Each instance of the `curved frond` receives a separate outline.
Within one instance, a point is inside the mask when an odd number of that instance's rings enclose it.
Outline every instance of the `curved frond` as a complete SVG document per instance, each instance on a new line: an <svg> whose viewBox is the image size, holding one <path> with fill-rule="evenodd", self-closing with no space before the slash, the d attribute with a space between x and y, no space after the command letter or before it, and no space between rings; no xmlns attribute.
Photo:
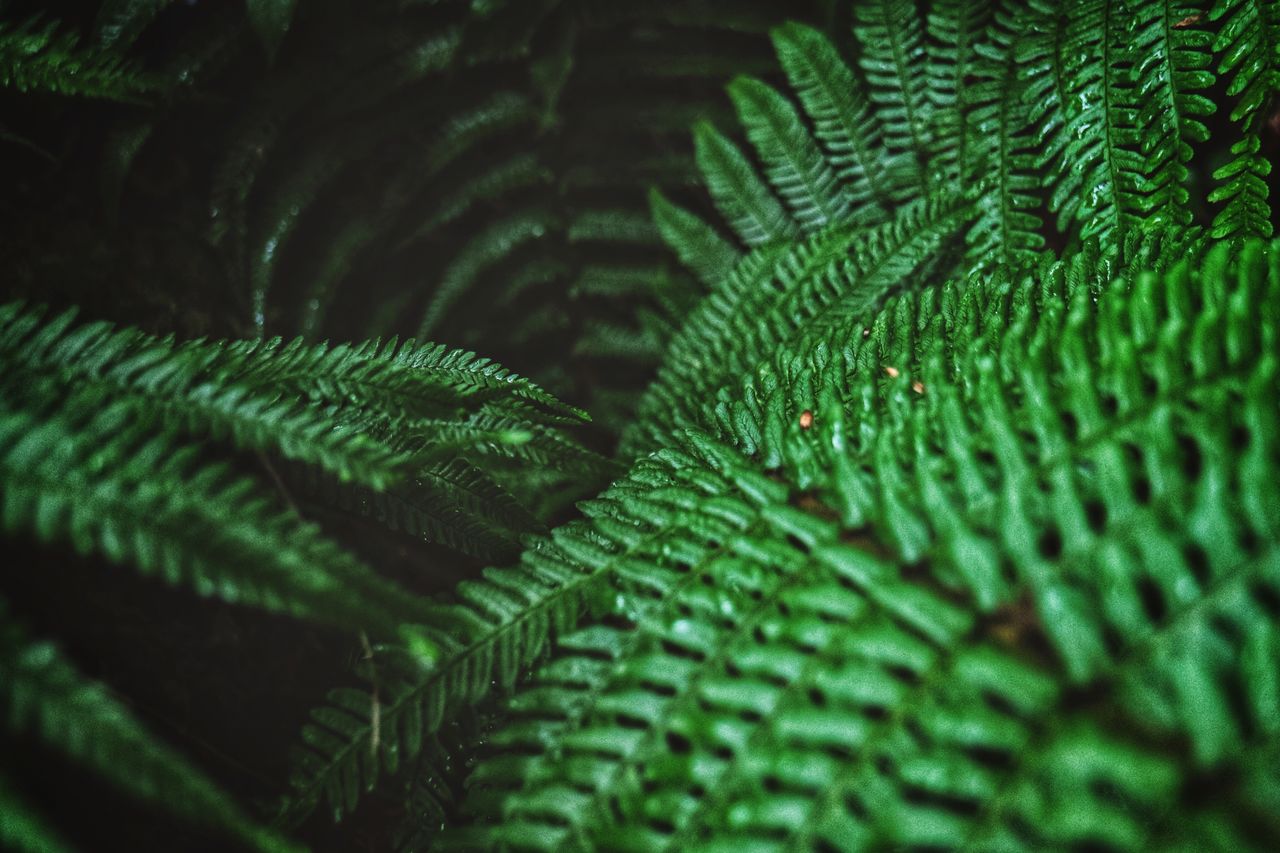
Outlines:
<svg viewBox="0 0 1280 853"><path fill-rule="evenodd" d="M0 408L0 501L3 525L9 535L31 535L45 543L68 542L80 553L98 553L113 563L134 565L144 574L192 587L198 594L285 612L356 631L373 630L384 636L411 638L421 653L430 657L433 648L410 627L426 613L422 605L324 537L316 527L281 509L252 480L233 473L225 464L203 462L196 447L177 444L133 421L131 408L104 397L78 397L65 407L49 403L34 409L14 408L7 390Z"/></svg>
<svg viewBox="0 0 1280 853"><path fill-rule="evenodd" d="M1210 833L1234 849L1260 849L1279 827L1255 808L1273 788L1248 768L1277 747L1280 694L1265 673L1280 665L1272 603L1280 588L1280 493L1268 467L1280 443L1280 421L1271 405L1280 369L1269 346L1279 319L1277 248L1252 244L1237 264L1226 245L1188 262L1185 246L1134 246L1125 253L1044 265L1032 276L998 274L892 300L869 337L832 330L849 349L837 359L812 346L778 353L776 407L790 414L778 434L757 423L767 445L755 458L698 433L648 462L702 481L662 528L687 544L627 563L615 612L626 629L592 628L571 637L507 707L512 719L488 740L495 755L473 774L471 802L486 821L458 840L547 850L569 846L665 849L746 844L1044 849L1105 837L1117 850L1193 842ZM1186 785L1226 772L1250 782L1187 799Z"/></svg>
<svg viewBox="0 0 1280 853"><path fill-rule="evenodd" d="M889 165L883 145L880 126L872 117L870 105L861 85L829 39L818 30L792 21L773 31L773 40L780 63L797 95L814 124L814 135L821 144L839 180L855 206L849 213L858 221L875 222L883 218L895 205L892 189L884 172Z"/></svg>
<svg viewBox="0 0 1280 853"><path fill-rule="evenodd" d="M0 610L0 699L5 727L10 733L30 736L98 775L123 792L237 840L250 850L280 851L297 849L274 833L252 823L225 793L173 750L148 733L103 686L86 679L48 642L32 640ZM9 811L8 791L0 787L0 801L6 806L0 824L0 836L20 850L47 851L67 849L39 826L38 820L21 810Z"/></svg>

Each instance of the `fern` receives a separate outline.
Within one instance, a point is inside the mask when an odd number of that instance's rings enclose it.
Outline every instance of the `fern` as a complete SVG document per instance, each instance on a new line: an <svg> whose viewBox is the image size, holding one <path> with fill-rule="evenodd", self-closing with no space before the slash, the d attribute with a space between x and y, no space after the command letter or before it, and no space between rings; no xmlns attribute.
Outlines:
<svg viewBox="0 0 1280 853"><path fill-rule="evenodd" d="M708 189L722 214L745 243L750 246L783 239L794 235L796 227L779 200L762 180L740 149L710 125L703 123L695 127L695 142L699 167L705 176Z"/></svg>
<svg viewBox="0 0 1280 853"><path fill-rule="evenodd" d="M403 633L428 657L433 648L406 627L424 616L422 605L326 540L317 529L278 507L252 480L234 475L226 465L202 463L195 448L176 444L131 421L129 408L100 397L79 397L66 407L48 404L36 409L0 407L0 433L4 434L3 475L3 522L7 534L29 533L47 544L65 540L82 554L99 553L114 563L135 564L142 572L193 587L199 594L291 613L358 631L372 628L389 637Z"/></svg>
<svg viewBox="0 0 1280 853"><path fill-rule="evenodd" d="M36 814L18 797L9 780L0 777L0 832L0 842L18 853L63 853L72 849L45 820Z"/></svg>
<svg viewBox="0 0 1280 853"><path fill-rule="evenodd" d="M44 92L121 101L138 101L159 86L157 81L118 54L82 47L76 34L61 29L57 21L42 21L39 16L18 22L0 20L0 86L13 88L20 92Z"/></svg>
<svg viewBox="0 0 1280 853"><path fill-rule="evenodd" d="M1271 236L1273 227L1268 214L1266 178L1272 165L1258 154L1258 139L1250 133L1263 109L1280 86L1280 10L1274 2L1229 2L1222 0L1212 5L1209 15L1220 27L1213 46L1221 56L1217 73L1228 77L1227 93L1236 99L1230 116L1247 130L1245 137L1231 147L1231 160L1212 174L1215 180L1222 182L1210 195L1210 201L1223 203L1213 222L1213 234L1217 237Z"/></svg>
<svg viewBox="0 0 1280 853"><path fill-rule="evenodd" d="M885 171L889 164L883 152L880 127L870 119L869 104L852 72L839 56L834 46L820 31L792 22L774 31L773 38L779 60L807 113L813 120L816 138L822 144L833 169L857 207L849 213L872 222L880 218L895 204Z"/></svg>
<svg viewBox="0 0 1280 853"><path fill-rule="evenodd" d="M923 189L932 164L929 159L933 144L930 131L932 109L929 103L926 64L917 60L924 54L924 37L922 23L914 5L903 0L877 0L854 7L855 32L863 48L859 63L865 73L871 102L875 105L881 124L884 140L891 158L887 171L900 199L906 194Z"/></svg>
<svg viewBox="0 0 1280 853"><path fill-rule="evenodd" d="M885 307L889 320L842 358L800 357L776 403L794 414L764 458L780 456L781 483L726 445L699 436L661 462L674 470L701 469L702 488L662 528L689 544L621 573L618 612L637 625L623 632L586 629L508 707L514 719L490 741L500 752L473 777L475 805L498 819L481 837L518 846L672 847L747 839L799 845L1057 846L1103 835L1118 848L1199 836L1237 794L1171 811L1183 778L1239 762L1274 743L1277 696L1267 676L1250 678L1242 706L1230 703L1236 655L1255 655L1244 671L1261 674L1276 667L1271 602L1280 581L1274 549L1280 500L1268 471L1280 430L1269 400L1279 374L1267 346L1277 317L1244 308L1274 304L1280 277L1272 247L1253 246L1236 267L1221 246L1196 270L1184 261L1163 274L1145 272L1140 252L1118 285L1108 280L1118 258L1047 266L1028 281L998 276L972 281L951 315L934 308L960 298L961 285ZM1238 850L1259 845L1266 833L1244 815L1212 826ZM856 428L845 418L843 400L876 400ZM860 368L866 360L903 366L897 378ZM1067 685L1097 697L1081 709ZM1059 382L1069 391L1055 400L1045 393ZM1204 321L1188 323L1193 298ZM814 411L810 428L793 413Z"/></svg>
<svg viewBox="0 0 1280 853"><path fill-rule="evenodd" d="M304 723L276 825L315 838L313 812L349 818L372 792L405 814L393 846L501 849L1271 849L1280 835L1280 555L1279 244L1273 243L1267 135L1280 49L1275 2L1151 0L960 0L723 4L444 0L427 4L325 4L255 3L193 19L164 2L109 2L99 11L94 52L33 21L2 26L45 39L34 55L103 64L98 86L135 72L165 104L116 117L101 185L127 218L132 190L182 199L170 233L199 233L210 301L256 339L180 341L11 304L0 309L0 518L9 536L106 558L219 597L342 628L363 654ZM132 744L149 769L71 748L108 780L256 846L281 845L132 723L99 741ZM59 659L56 676L104 703L73 721L51 689L17 700L19 679L0 680L13 731L59 748L115 705ZM56 846L57 835L0 779L0 843ZM483 570L435 554L431 583L391 583L370 566L410 576L413 538L495 564ZM188 119L205 133L174 177L162 162ZM624 474L592 501L571 502L621 469L594 452L618 437ZM4 614L12 661L53 648L31 640ZM333 346L317 339L408 333L448 340L438 345L391 337ZM361 549L358 559L301 516L315 513ZM189 329L213 326L193 294ZM183 779L161 791L147 781L173 771ZM519 365L525 380L470 349ZM193 808L182 784L211 800Z"/></svg>
<svg viewBox="0 0 1280 853"><path fill-rule="evenodd" d="M810 232L827 224L846 221L852 202L837 181L836 176L803 126L798 113L787 99L761 82L748 78L741 78L731 83L728 90L749 138L766 165L770 183L777 188L803 230Z"/></svg>
<svg viewBox="0 0 1280 853"><path fill-rule="evenodd" d="M356 346L308 346L299 341L179 343L97 323L73 327L74 311L41 325L41 312L10 304L0 311L0 353L12 369L66 391L71 402L109 395L140 424L230 443L240 449L275 453L288 460L315 466L338 482L324 492L350 508L366 508L393 527L489 558L511 550L519 534L540 528L537 520L480 469L471 469L464 492L439 463L457 456L491 468L486 459L506 457L573 475L594 476L608 469L603 460L545 423L550 419L582 416L536 386L483 358L441 346L371 342ZM19 393L44 398L48 391Z"/></svg>
<svg viewBox="0 0 1280 853"><path fill-rule="evenodd" d="M11 733L32 735L91 771L104 775L129 795L156 803L183 817L224 833L253 850L290 850L295 848L277 835L250 822L217 787L181 757L149 735L127 710L100 685L84 679L51 643L33 641L7 619L0 626L0 699L6 708L5 727ZM5 809L5 820L0 823L6 842L13 842L18 849L41 850L64 849L55 837L42 830L38 817L22 810Z"/></svg>

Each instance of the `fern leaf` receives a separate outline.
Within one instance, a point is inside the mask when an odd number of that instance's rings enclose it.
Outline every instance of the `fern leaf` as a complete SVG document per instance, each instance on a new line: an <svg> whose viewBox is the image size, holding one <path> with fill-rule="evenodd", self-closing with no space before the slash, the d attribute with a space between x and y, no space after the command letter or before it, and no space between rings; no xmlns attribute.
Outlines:
<svg viewBox="0 0 1280 853"><path fill-rule="evenodd" d="M772 35L778 58L793 88L814 124L814 131L839 179L855 206L851 213L857 220L872 224L882 219L895 204L885 171L888 164L879 126L871 117L871 109L861 86L834 46L821 31L793 22L777 28Z"/></svg>
<svg viewBox="0 0 1280 853"><path fill-rule="evenodd" d="M72 849L48 823L25 804L8 780L0 776L0 843L16 853L69 853Z"/></svg>
<svg viewBox="0 0 1280 853"><path fill-rule="evenodd" d="M730 84L728 90L747 135L765 165L767 179L790 209L795 220L805 232L846 221L852 204L804 126L797 111L787 99L765 84L751 78L739 77Z"/></svg>
<svg viewBox="0 0 1280 853"><path fill-rule="evenodd" d="M236 839L250 849L268 851L296 849L278 836L248 820L229 797L179 755L145 731L128 710L113 698L103 686L84 679L51 643L29 640L22 629L0 615L0 694L7 728L11 733L32 736L100 776L125 793ZM65 849L28 819L24 827L23 813L6 810L0 829L3 836L19 845L18 849L49 850Z"/></svg>
<svg viewBox="0 0 1280 853"><path fill-rule="evenodd" d="M293 614L353 630L373 630L384 636L402 635L427 657L433 649L409 627L423 616L422 606L323 537L318 529L275 507L250 480L231 474L225 465L202 463L195 448L178 446L132 422L129 406L79 397L68 410L47 404L31 412L13 408L7 396L0 410L0 474L3 527L10 535L31 535L45 543L67 541L80 553L98 552L111 562L133 564L143 573L193 587L197 593Z"/></svg>
<svg viewBox="0 0 1280 853"><path fill-rule="evenodd" d="M1252 131L1264 106L1280 88L1280 11L1273 2L1218 0L1209 10L1209 18L1220 25L1212 49L1221 56L1217 73L1227 78L1227 94L1236 98L1230 117L1244 128L1247 136L1232 145L1230 161L1215 172L1212 178L1222 183L1210 193L1210 201L1224 203L1213 220L1213 236L1239 238L1271 236L1273 228L1269 214L1267 177L1272 165L1258 154L1259 143Z"/></svg>
<svg viewBox="0 0 1280 853"><path fill-rule="evenodd" d="M382 489L403 476L405 457L357 430L334 430L329 412L274 393L255 393L240 383L215 381L218 372L209 370L220 349L200 343L178 346L170 339L157 339L132 330L115 330L105 322L73 326L75 311L69 311L43 324L43 311L12 304L0 307L0 353L9 369L53 381L57 387L93 397L106 395L129 406L138 422L229 442L242 449L280 452L284 457L319 466L341 478L358 481Z"/></svg>
<svg viewBox="0 0 1280 853"><path fill-rule="evenodd" d="M864 311L887 293L908 282L910 274L935 256L958 221L967 215L970 208L963 199L943 199L907 207L892 221L871 230L831 227L784 252L760 250L747 258L703 304L672 343L663 368L638 407L639 421L624 439L624 451L633 452L672 428L698 425L697 407L728 377L750 369L770 345L790 340L800 334L816 334L829 323Z"/></svg>
<svg viewBox="0 0 1280 853"><path fill-rule="evenodd" d="M724 217L747 246L754 246L791 237L796 233L796 225L738 147L707 123L698 123L694 129L697 163L714 201Z"/></svg>
<svg viewBox="0 0 1280 853"><path fill-rule="evenodd" d="M11 87L20 92L42 91L65 95L130 102L137 102L158 86L154 79L117 54L83 47L74 33L60 30L57 21L44 22L37 16L20 22L0 21L0 86Z"/></svg>
<svg viewBox="0 0 1280 853"><path fill-rule="evenodd" d="M955 180L964 179L971 152L971 123L965 119L973 102L969 82L981 61L979 47L987 30L987 20L992 10L984 5L957 0L932 4L926 16L926 33L927 77L934 165Z"/></svg>
<svg viewBox="0 0 1280 853"><path fill-rule="evenodd" d="M926 179L930 170L929 155L932 144L929 130L931 109L928 96L927 70L924 63L925 47L923 28L915 4L901 0L876 0L854 7L854 32L861 47L859 62L869 86L869 97L883 130L883 138L892 158L888 171L895 189L895 198L901 201L914 195L921 197L927 194Z"/></svg>
<svg viewBox="0 0 1280 853"><path fill-rule="evenodd" d="M1221 55L1218 73L1228 78L1227 94L1236 98L1230 118L1247 126L1280 87L1280 12L1270 0L1215 0L1208 13L1209 19L1220 24L1213 46L1214 51Z"/></svg>
<svg viewBox="0 0 1280 853"><path fill-rule="evenodd" d="M645 463L699 484L653 521L673 543L650 558L644 544L615 570L628 630L592 629L573 637L508 704L509 721L490 739L496 754L476 769L469 798L482 821L457 839L463 844L668 849L768 841L793 848L885 846L1044 849L1104 838L1119 850L1186 844L1211 832L1228 848L1258 849L1278 826L1247 804L1272 788L1249 768L1280 745L1280 694L1266 673L1278 666L1273 599L1280 590L1280 494L1267 466L1280 441L1273 399L1280 368L1269 350L1280 279L1274 248L1217 246L1205 256L1181 243L1126 241L1125 248L1043 265L1035 274L1001 273L893 298L869 336L858 335L855 315L829 334L850 349L834 359L810 337L778 352L770 372L780 383L768 406L787 417L780 432L756 425L767 446L753 457L694 431ZM669 485L640 479L590 521L600 536L629 535L613 522L619 509L666 502ZM1225 771L1251 780L1241 789L1182 799L1185 784ZM890 363L897 375L862 367Z"/></svg>
<svg viewBox="0 0 1280 853"><path fill-rule="evenodd" d="M736 264L740 256L738 250L722 237L709 225L690 212L673 204L655 188L650 193L650 206L654 221L661 235L683 264L688 268L708 287L714 286L721 275Z"/></svg>
<svg viewBox="0 0 1280 853"><path fill-rule="evenodd" d="M535 209L496 222L470 241L457 255L430 296L418 327L420 337L428 337L437 329L455 302L470 289L476 278L488 268L499 263L520 247L544 236L554 223L553 217L547 212Z"/></svg>
<svg viewBox="0 0 1280 853"><path fill-rule="evenodd" d="M1205 142L1210 134L1202 119L1215 111L1214 103L1197 92L1211 87L1216 79L1210 70L1209 33L1182 22L1195 20L1195 6L1185 2L1147 5L1137 12L1131 43L1138 56L1146 57L1132 68L1139 94L1139 126L1146 129L1139 149L1148 163L1136 187L1142 210L1185 226L1191 222L1188 184L1192 145Z"/></svg>
<svg viewBox="0 0 1280 853"><path fill-rule="evenodd" d="M978 199L978 218L965 237L975 265L989 266L996 263L1012 268L1031 261L1044 246L1043 223L1036 210L1041 206L1035 142L1028 136L1023 101L1025 88L1018 76L1019 65L1015 45L1017 31L1026 21L1007 6L996 9L995 18L988 30L989 39L977 48L978 55L971 72L978 82L971 84L966 99L973 107L966 120L973 126L968 132L972 137L995 142L993 151L969 156L959 151L958 158L965 182L986 180L991 188Z"/></svg>
<svg viewBox="0 0 1280 853"><path fill-rule="evenodd" d="M1213 173L1213 179L1224 182L1210 193L1209 200L1213 202L1225 202L1225 206L1214 219L1212 233L1215 238L1267 237L1272 234L1271 210L1268 200L1269 191L1266 180L1271 171L1271 163L1259 156L1259 141L1257 137L1249 137L1232 146L1233 159Z"/></svg>

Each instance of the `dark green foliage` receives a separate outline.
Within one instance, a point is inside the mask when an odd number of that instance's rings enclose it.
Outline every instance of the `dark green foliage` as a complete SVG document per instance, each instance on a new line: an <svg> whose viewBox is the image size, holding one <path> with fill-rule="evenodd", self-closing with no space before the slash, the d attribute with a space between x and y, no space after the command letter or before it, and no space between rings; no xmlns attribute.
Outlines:
<svg viewBox="0 0 1280 853"><path fill-rule="evenodd" d="M20 624L52 625L8 578L0 658L4 738L69 757L140 800L258 847L286 845L231 802L275 803L275 830L329 847L593 850L958 849L1272 850L1280 838L1280 252L1269 195L1280 75L1280 11L1274 2L1105 0L771 2L260 2L215 6L110 0L78 25L0 24L0 48L35 32L44 66L9 87L152 101L117 111L90 141L95 165L36 120L26 147L73 198L81 172L100 174L103 229L171 213L173 220L101 233L133 244L42 260L39 226L7 218L34 246L10 251L18 300L0 306L0 527L34 555L125 565L216 600L293 618L298 655L330 658L326 678L280 703L298 737L266 787L235 781L227 795L69 662ZM0 843L26 850L66 848L17 773L0 778ZM45 273L121 256L151 272L129 302L112 267L63 293ZM19 175L20 201L56 236L83 210L40 200L42 178ZM156 307L168 241L199 271L168 313ZM26 306L75 302L168 336ZM336 674L329 634L344 642L350 673Z"/></svg>
<svg viewBox="0 0 1280 853"><path fill-rule="evenodd" d="M555 849L1059 848L1101 842L1114 849L1267 849L1280 834L1269 807L1279 792L1255 756L1274 754L1280 729L1277 629L1280 427L1276 411L1279 247L1256 242L1210 244L1193 225L1188 176L1194 147L1209 140L1212 35L1181 5L1002 6L992 12L943 3L922 25L913 4L881 3L854 8L868 107L857 99L858 80L820 34L792 26L774 34L817 141L782 141L805 127L784 96L751 81L729 86L767 181L725 136L699 130L707 188L752 252L723 276L674 340L624 448L655 451L573 538L597 540L578 561L618 593L602 621L559 640L557 653L512 700L469 785L476 828L453 836L465 846ZM848 151L870 151L848 181L886 174L896 204L884 226L822 215ZM1050 255L1040 209L1056 213L1069 251ZM849 92L840 126L819 80L840 78ZM799 239L777 225L780 198L813 236ZM906 61L928 41L935 66ZM845 145L814 158L839 127ZM672 247L699 263L679 232Z"/></svg>
<svg viewBox="0 0 1280 853"><path fill-rule="evenodd" d="M210 461L213 447L256 452L270 471L270 455L297 467L296 482L320 501L373 517L396 530L488 558L513 551L521 534L541 528L534 498L549 487L599 476L607 463L562 433L559 423L585 417L530 382L470 353L410 341L333 346L278 341L181 343L99 323L75 325L72 311L46 322L43 311L12 303L0 309L0 393L0 516L6 533L71 547L222 600L290 614L398 644L405 668L423 672L442 650L432 638L436 608L380 576L228 461ZM181 812L235 827L240 819L225 804L210 812L214 789L193 789L191 806L160 774L181 778L186 771L158 751L159 770L131 770L72 743L67 749L117 783ZM6 675L11 732L29 730L28 714L48 719L55 742L96 724L93 715L115 714L76 702L63 707ZM141 728L89 738L94 749L133 749L149 743ZM16 665L53 654L12 640ZM520 476L531 465L542 473L536 481Z"/></svg>
<svg viewBox="0 0 1280 853"><path fill-rule="evenodd" d="M148 92L158 88L158 82L120 55L83 46L75 33L61 31L57 21L36 17L21 21L0 21L0 87L9 87L22 92L42 92L123 101L139 101Z"/></svg>
<svg viewBox="0 0 1280 853"><path fill-rule="evenodd" d="M1168 263L1186 249L1173 243L1161 251L1086 252L1018 276L998 272L889 301L864 338L857 312L817 344L779 350L737 396L718 441L695 432L647 462L682 487L651 479L595 529L603 546L627 559L587 564L614 575L620 628L589 628L560 642L562 651L509 706L512 720L487 742L494 755L472 777L474 803L496 819L489 837L519 846L681 849L703 843L856 849L884 845L1043 849L1102 837L1119 850L1213 843L1224 849L1264 849L1280 830L1264 805L1276 795L1274 779L1249 777L1251 752L1274 750L1280 729L1275 599L1280 590L1280 494L1273 474L1280 450L1275 343L1280 287L1277 246L1250 245L1237 265L1224 245L1200 262ZM1250 780L1208 798L1183 800L1185 785L1204 774Z"/></svg>
<svg viewBox="0 0 1280 853"><path fill-rule="evenodd" d="M27 732L72 757L91 771L102 774L132 795L152 801L186 817L230 834L245 846L258 850L289 850L294 848L276 835L249 822L231 802L196 769L145 731L103 686L84 679L49 642L33 642L0 610L6 621L0 627L0 694L6 710L5 725L10 731ZM56 836L39 825L38 818L27 816L21 808L15 809L1 792L3 838L21 850L63 850Z"/></svg>

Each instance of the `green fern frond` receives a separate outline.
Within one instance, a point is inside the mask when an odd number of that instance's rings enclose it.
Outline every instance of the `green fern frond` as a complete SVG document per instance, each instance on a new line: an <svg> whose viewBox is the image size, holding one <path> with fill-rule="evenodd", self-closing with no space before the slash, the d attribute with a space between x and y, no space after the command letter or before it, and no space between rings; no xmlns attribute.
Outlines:
<svg viewBox="0 0 1280 853"><path fill-rule="evenodd" d="M130 61L115 53L82 47L78 35L61 29L57 21L44 21L38 16L22 21L0 21L0 86L13 88L20 92L46 92L65 95L131 102L136 102L158 87L157 81Z"/></svg>
<svg viewBox="0 0 1280 853"><path fill-rule="evenodd" d="M335 429L330 411L281 394L279 390L257 390L236 382L218 362L225 349L198 342L182 345L133 330L116 330L106 322L74 326L75 311L68 311L45 323L42 310L13 303L0 307L0 356L9 370L47 381L73 395L108 396L119 404L128 404L137 421L230 443L241 449L278 452L284 457L321 467L340 477L381 489L402 478L406 457L360 431Z"/></svg>
<svg viewBox="0 0 1280 853"><path fill-rule="evenodd" d="M1120 850L1218 835L1232 849L1259 849L1280 826L1250 805L1271 790L1265 778L1194 800L1181 799L1186 781L1246 767L1280 740L1280 692L1266 675L1280 663L1274 603L1280 590L1280 493L1268 469L1280 444L1280 420L1270 404L1280 373L1272 351L1280 275L1275 247L1251 246L1237 264L1225 245L1195 263L1173 244L1043 266L1034 276L978 278L931 294L899 296L869 337L832 332L852 350L839 358L805 347L778 355L779 368L795 365L770 405L790 415L758 460L697 434L649 462L700 483L660 525L680 545L625 564L615 614L635 627L591 629L563 640L561 652L507 706L512 719L489 740L497 755L475 771L471 801L488 822L459 840L542 849L570 846L662 849L745 844L1040 849L1104 838ZM605 537L625 535L610 504L592 522ZM858 368L864 362L894 365L896 376ZM670 492L659 480L647 493L651 502ZM644 488L620 506L646 504Z"/></svg>
<svg viewBox="0 0 1280 853"><path fill-rule="evenodd" d="M979 46L970 72L977 81L967 86L969 137L993 143L990 153L983 152L984 145L977 146L979 153L970 157L963 149L957 155L964 182L988 181L991 187L977 200L978 217L966 236L970 257L975 265L1015 267L1033 260L1045 244L1042 219L1037 212L1040 206L1037 145L1028 132L1024 99L1026 90L1020 78L1016 47L1018 29L1026 23L1026 14L1006 4L995 10L994 18L987 31L989 38Z"/></svg>
<svg viewBox="0 0 1280 853"><path fill-rule="evenodd" d="M1227 79L1227 94L1235 98L1230 118L1245 130L1246 135L1231 147L1232 158L1212 175L1220 184L1210 193L1210 201L1224 203L1214 218L1212 231L1215 237L1245 238L1271 236L1273 228L1269 213L1267 177L1272 164L1259 154L1259 141L1253 132L1262 111L1280 89L1280 5L1273 2L1219 0L1210 7L1209 16L1219 27L1212 48L1220 56L1218 73Z"/></svg>
<svg viewBox="0 0 1280 853"><path fill-rule="evenodd" d="M417 331L421 337L427 337L437 329L456 300L467 291L483 270L499 263L516 250L543 237L555 223L554 214L536 208L496 222L470 240L459 252L434 289L423 312Z"/></svg>
<svg viewBox="0 0 1280 853"><path fill-rule="evenodd" d="M1217 72L1228 79L1227 93L1236 99L1230 118L1247 126L1280 88L1280 10L1274 0L1215 0L1208 12L1209 19L1218 23L1219 28L1213 44L1213 51L1221 56Z"/></svg>
<svg viewBox="0 0 1280 853"><path fill-rule="evenodd" d="M931 134L932 108L929 99L928 70L923 59L925 55L924 29L916 5L905 0L875 0L871 2L854 4L854 32L861 46L858 62L866 77L869 99L874 106L891 159L886 171L894 187L895 198L899 201L928 194L927 182L933 165L929 160L933 145Z"/></svg>
<svg viewBox="0 0 1280 853"><path fill-rule="evenodd" d="M370 781L418 754L425 738L493 692L509 692L525 669L543 656L552 642L589 614L603 614L613 605L612 581L621 573L642 583L649 561L667 555L673 560L696 545L687 532L665 526L712 487L712 478L693 467L672 470L670 460L659 464L641 463L600 497L581 506L586 515L600 519L596 526L570 523L528 548L515 568L486 570L482 579L462 582L456 592L457 603L440 606L428 622L431 637L442 645L445 654L429 669L393 648L378 658L377 703L371 691L331 694L328 705L313 712L294 765L293 793L284 810L286 823L300 820L324 800L337 818L350 811ZM715 536L743 526L726 504L724 517L709 517L700 531Z"/></svg>
<svg viewBox="0 0 1280 853"><path fill-rule="evenodd" d="M356 631L372 630L383 636L417 637L410 627L426 613L420 603L324 538L316 527L277 507L250 479L233 474L227 465L201 461L197 447L179 445L134 421L132 408L105 395L75 397L64 405L48 402L33 408L15 408L7 387L0 408L0 474L3 527L9 535L29 535L47 544L68 542L81 554L97 553L114 563L135 565L142 573L192 587L198 594L289 613ZM431 645L419 639L414 646L429 657Z"/></svg>
<svg viewBox="0 0 1280 853"><path fill-rule="evenodd" d="M1223 183L1210 193L1209 200L1213 202L1225 202L1225 206L1214 219L1212 233L1215 238L1269 237L1273 231L1266 179L1272 169L1272 164L1258 154L1260 145L1258 137L1249 137L1231 146L1233 158L1225 165L1213 173L1213 178Z"/></svg>
<svg viewBox="0 0 1280 853"><path fill-rule="evenodd" d="M73 848L39 815L34 812L21 798L10 781L0 776L0 844L17 853L70 853Z"/></svg>
<svg viewBox="0 0 1280 853"><path fill-rule="evenodd" d="M758 174L754 167L738 147L706 122L695 125L694 134L697 162L711 195L722 215L748 247L791 238L796 232L796 227L781 203Z"/></svg>
<svg viewBox="0 0 1280 853"><path fill-rule="evenodd" d="M886 294L908 283L913 272L931 260L969 211L968 201L944 197L904 208L892 221L873 228L830 227L785 250L764 248L748 256L689 319L668 350L665 364L638 407L639 419L624 440L624 452L632 453L674 428L697 425L696 412L708 393L713 393L729 377L752 369L762 352L799 334L814 334L829 321L867 310Z"/></svg>
<svg viewBox="0 0 1280 853"><path fill-rule="evenodd" d="M818 30L793 22L777 28L773 33L775 51L792 87L814 125L814 135L822 146L837 177L855 206L850 212L854 220L871 224L881 220L895 205L892 191L885 173L888 164L879 126L872 118L870 106L861 86L830 40Z"/></svg>
<svg viewBox="0 0 1280 853"><path fill-rule="evenodd" d="M227 835L250 849L266 851L294 850L295 846L249 820L225 793L174 751L148 733L103 686L85 679L51 643L31 640L8 616L7 608L0 609L0 707L8 733L32 737L101 777L128 795L171 812L185 820ZM0 787L0 800L5 806L0 819L0 838L22 850L55 850L66 849L28 813L9 810L10 792Z"/></svg>
<svg viewBox="0 0 1280 853"><path fill-rule="evenodd" d="M958 0L933 4L926 14L927 83L931 122L930 135L933 142L933 168L947 175L950 180L964 180L964 164L969 162L975 140L968 117L974 102L970 81L982 62L981 47L988 30L988 22L993 10L991 6ZM981 146L982 136L975 139Z"/></svg>
<svg viewBox="0 0 1280 853"><path fill-rule="evenodd" d="M758 80L741 76L729 84L728 91L748 138L765 166L768 181L790 209L792 216L804 232L811 232L827 225L845 222L853 203L806 129L797 110L785 97Z"/></svg>

